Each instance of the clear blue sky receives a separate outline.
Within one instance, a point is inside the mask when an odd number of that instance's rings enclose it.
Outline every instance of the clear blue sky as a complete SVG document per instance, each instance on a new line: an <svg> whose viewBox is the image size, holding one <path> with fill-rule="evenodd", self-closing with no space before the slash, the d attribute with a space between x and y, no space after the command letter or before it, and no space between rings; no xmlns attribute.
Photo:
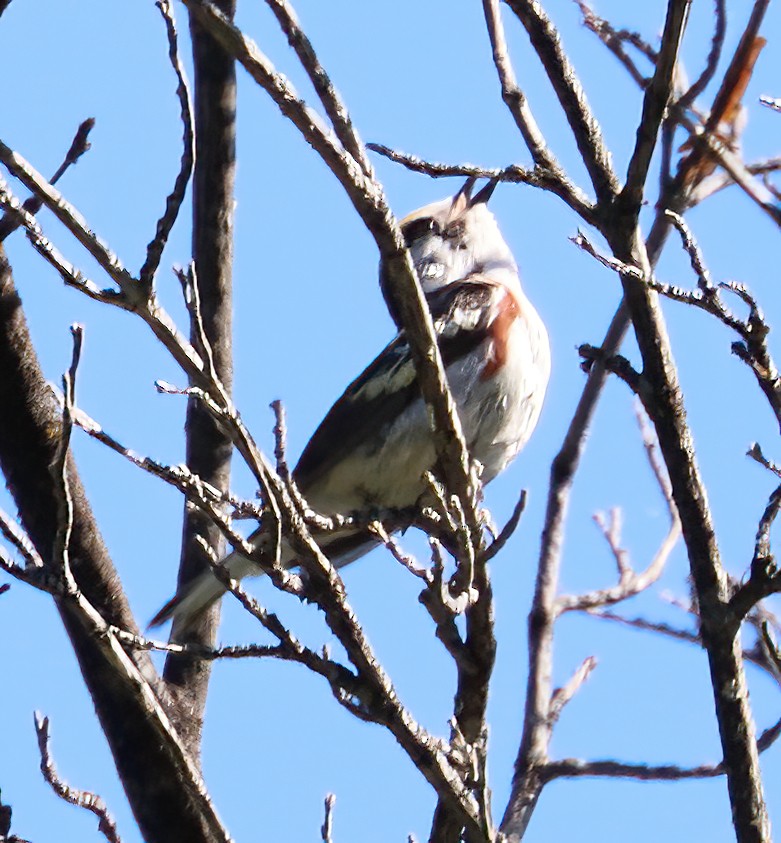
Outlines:
<svg viewBox="0 0 781 843"><path fill-rule="evenodd" d="M332 401L393 334L377 285L377 253L336 181L260 90L240 72L235 288L236 402L260 443L272 448L270 401L281 397L288 413L291 456L296 456ZM94 115L93 148L63 183L65 193L129 267L138 268L178 166L181 130L162 22L153 2L16 0L0 20L5 61L0 136L44 173L53 172L81 119ZM204 772L220 814L237 840L318 840L324 795L336 793L334 839L344 843L389 843L428 835L433 793L383 730L354 721L336 704L322 681L294 665L248 661L216 665L207 711ZM501 165L529 160L499 94L477 0L356 4L347 0L300 0L298 13L364 137L436 160ZM525 631L551 459L558 449L584 380L575 348L582 342L599 343L620 297L617 280L567 242L580 223L558 200L526 187L498 189L491 204L520 263L525 287L549 326L555 369L540 427L520 459L488 489L487 501L499 524L507 520L521 487L529 488L530 504L517 534L494 565L499 656L492 693L490 770L498 819L503 809L519 737L526 669ZM0 784L3 800L14 808L14 832L35 841L95 839L94 819L56 799L40 777L31 712L37 709L51 717L54 755L62 775L73 785L102 793L127 843L140 840L59 620L48 598L16 583L0 600L0 656L5 690L0 708ZM587 655L600 665L562 717L552 742L554 755L696 764L720 759L706 661L697 649L573 616L558 626L554 681L564 682ZM46 376L56 381L70 360L70 323L83 322L87 337L78 387L79 405L133 449L172 464L182 459L183 399L156 395L155 378L183 384L183 377L140 323L67 290L18 233L7 244ZM726 565L738 577L750 562L755 528L773 479L743 454L756 439L770 457L781 458L774 422L746 369L729 353L730 333L700 314L665 305L691 420ZM604 395L572 503L562 577L565 590L586 590L612 582L613 563L590 517L595 511L623 507L626 545L638 567L647 563L667 528L664 507L645 464L628 390L612 382ZM655 785L608 781L558 782L545 791L526 839L533 841L729 841L732 835L724 780ZM134 610L143 623L169 595L175 579L182 501L175 493L78 435L75 450L94 508ZM345 571L349 597L406 705L428 729L446 735L455 676L417 599L418 583L381 553ZM748 283L775 324L781 319L774 227L733 188L689 216L717 279ZM622 172L631 148L641 97L622 69L582 27L575 4L548 2ZM777 154L781 117L757 105L758 94L781 95L777 54L781 12L772 4L763 33L770 39L746 98L750 113L745 145L749 159ZM575 179L585 179L559 111L518 25L505 16L516 69L549 140ZM456 190L454 180L437 183L380 160L376 166L398 215ZM308 96L293 56L262 2L242 2L239 23ZM661 595L687 595L685 556L679 547L661 584L624 611L685 625L686 618ZM663 26L664 3L602 0L596 11L653 39ZM158 282L163 300L183 325L177 281L166 268L189 260L189 224L185 213L167 250ZM330 640L320 618L258 584L258 593L312 646ZM683 53L693 77L709 47L712 4L697 2ZM760 731L779 717L778 693L767 678L751 671L752 699ZM226 608L220 638L225 643L261 640L261 633L232 605ZM770 810L781 823L781 747L763 758ZM105 282L68 234L42 213L45 230L75 264ZM673 248L660 274L683 285L692 284L685 262ZM735 44L747 3L730 3L729 45ZM233 487L248 498L255 493L246 471L236 470Z"/></svg>

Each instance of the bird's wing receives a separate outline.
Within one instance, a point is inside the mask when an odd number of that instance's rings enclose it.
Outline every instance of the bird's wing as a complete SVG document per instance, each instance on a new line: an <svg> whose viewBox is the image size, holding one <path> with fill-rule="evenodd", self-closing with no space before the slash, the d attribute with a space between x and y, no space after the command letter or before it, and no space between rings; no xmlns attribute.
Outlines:
<svg viewBox="0 0 781 843"><path fill-rule="evenodd" d="M402 331L350 385L329 411L305 447L294 473L295 478L303 492L324 476L347 455L366 445L373 438L382 439L382 432L407 406L421 396L408 342ZM437 290L428 297L428 303L435 325L440 351L445 367L475 349L489 335L494 309L491 305L498 293L496 283L481 276L472 276Z"/></svg>

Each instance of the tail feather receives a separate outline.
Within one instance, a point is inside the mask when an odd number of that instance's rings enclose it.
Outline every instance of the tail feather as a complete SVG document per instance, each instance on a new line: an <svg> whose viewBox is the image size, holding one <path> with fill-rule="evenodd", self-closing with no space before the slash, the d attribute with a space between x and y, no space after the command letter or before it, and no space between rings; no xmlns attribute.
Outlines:
<svg viewBox="0 0 781 843"><path fill-rule="evenodd" d="M206 571L182 587L157 613L148 624L149 627L157 627L174 618L178 618L185 628L222 596L226 592L226 588L211 571ZM226 557L222 564L227 568L232 578L238 580L250 575L262 573L259 567L243 556L234 553Z"/></svg>
<svg viewBox="0 0 781 843"><path fill-rule="evenodd" d="M148 627L157 627L174 618L178 620L183 630L225 593L226 587L208 570L183 586L157 613L149 623ZM377 539L361 530L349 529L342 532L331 533L322 537L321 548L336 567L341 567L357 559L377 545ZM245 577L262 573L258 565L239 553L235 552L228 555L222 562L233 579L239 580ZM291 568L296 564L291 551L285 543L282 552L282 564ZM259 530L248 539L256 547L267 538Z"/></svg>

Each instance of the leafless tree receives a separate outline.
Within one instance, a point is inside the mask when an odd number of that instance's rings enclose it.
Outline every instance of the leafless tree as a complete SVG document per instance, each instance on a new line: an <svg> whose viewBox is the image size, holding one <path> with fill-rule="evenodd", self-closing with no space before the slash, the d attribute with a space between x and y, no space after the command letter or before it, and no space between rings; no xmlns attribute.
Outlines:
<svg viewBox="0 0 781 843"><path fill-rule="evenodd" d="M716 284L684 214L726 187L746 193L757 212L780 224L779 193L770 180L780 161L744 162L740 148L741 118L745 91L764 41L760 33L769 0L755 0L734 51L725 55L726 0L714 0L711 50L691 83L678 61L692 0L668 0L659 41L616 27L579 1L583 21L642 90L642 107L626 172L616 168L596 116L544 4L529 0L483 0L482 6L502 98L528 151L531 163L494 169L434 162L363 140L288 0L267 0L319 102L306 103L250 37L234 25L235 0L182 0L189 24L195 77L190 91L183 74L176 26L168 0L159 0L178 88L183 138L180 168L140 270L127 269L55 185L88 148L89 121L82 125L61 166L49 181L0 137L0 158L10 177L0 183L0 240L19 231L70 287L145 324L188 379L186 388L159 383L158 390L188 397L185 465L164 465L111 436L75 402L83 330L73 327L73 359L57 397L42 375L5 254L0 256L0 464L20 517L0 516L5 543L0 562L6 574L51 596L67 631L142 836L148 841L228 841L200 771L201 735L212 662L229 658L276 658L299 663L324 681L347 712L388 730L438 798L428 838L436 843L521 840L545 786L556 779L595 776L659 781L725 776L737 840L771 840L758 754L776 739L781 721L757 737L744 675L747 659L778 680L780 660L773 641L774 620L762 601L781 588L769 538L781 501L781 486L772 494L761 517L749 569L740 583L729 578L722 563L660 299L702 311L735 334L731 350L747 367L781 427L781 380L767 340L770 326L752 293L739 283ZM392 555L420 580L421 598L458 677L449 736L432 734L401 701L349 604L342 579L313 539L309 528L329 525L308 510L291 483L286 461L284 415L277 406L277 451L272 459L260 449L232 401L231 315L237 64L258 85L337 178L380 253L384 294L410 339L423 396L429 406L441 472L432 482L441 502L437 512L419 512L415 521L432 539L431 564L419 565L384 528L394 513L373 514L371 525ZM574 242L620 278L622 299L602 342L580 347L586 382L551 472L535 590L529 598L529 660L524 721L507 805L490 805L487 704L496 646L489 566L522 517L523 495L509 524L494 537L485 528L481 491L443 370L428 311L399 227L369 157L372 151L428 176L482 176L550 191L605 242L602 249L582 232ZM560 689L551 683L556 621L575 611L700 644L708 663L724 760L694 767L551 757L551 735L562 711L595 667L588 658ZM275 643L216 647L217 608L167 645L144 637L132 615L69 450L75 426L179 491L185 500L179 582L212 567ZM643 441L670 517L669 529L645 569L636 570L622 545L620 515L598 521L616 568L616 583L574 596L559 591L562 541L571 489L601 393L612 375L638 396ZM218 564L227 543L250 551L233 520L250 515L293 542L306 577L263 562L275 588L318 607L345 657L308 647L281 620L230 580ZM580 185L565 169L536 120L505 35L505 19L520 22L545 73L578 151L588 182ZM684 608L696 621L692 632L616 613L614 607L655 584L679 534L689 557L692 595ZM165 248L192 183L193 261L179 276L189 324L182 330L163 308L155 285ZM101 799L62 783L49 756L48 721L37 720L43 772L59 795L96 813L106 839L120 839ZM42 207L49 210L100 268L105 280L89 278L46 236L37 218ZM654 271L671 232L677 232L694 278L659 279ZM228 468L234 449L253 475L263 507L232 495ZM630 328L639 350L639 368L618 353ZM781 478L781 470L755 446L750 456ZM331 796L321 831L323 841L333 839ZM644 205L654 208L650 229L644 234L639 219ZM165 670L158 673L148 653L166 650ZM743 628L754 633L754 642L744 650ZM9 811L0 837L11 840Z"/></svg>

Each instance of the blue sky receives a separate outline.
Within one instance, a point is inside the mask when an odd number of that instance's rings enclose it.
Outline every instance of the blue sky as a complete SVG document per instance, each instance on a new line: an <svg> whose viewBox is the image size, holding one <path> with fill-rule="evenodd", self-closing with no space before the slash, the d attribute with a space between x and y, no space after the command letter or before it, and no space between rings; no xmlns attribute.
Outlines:
<svg viewBox="0 0 781 843"><path fill-rule="evenodd" d="M393 335L377 284L377 252L335 179L253 82L240 73L235 288L236 402L261 445L272 449L270 401L280 397L288 411L290 455L295 456L340 391ZM153 2L17 0L1 18L6 70L0 136L45 174L54 171L80 120L94 115L93 148L62 184L64 192L129 267L138 268L178 166L181 131L162 23ZM382 729L353 721L320 680L291 664L248 662L216 665L207 711L203 766L219 812L236 839L317 840L325 794L336 793L334 837L342 843L426 839L434 800L427 785ZM356 4L344 0L300 0L298 13L364 137L439 161L502 165L529 160L499 94L479 2ZM490 203L520 264L526 291L550 327L554 374L540 426L519 460L488 488L487 502L499 524L507 519L522 487L531 498L518 532L494 565L499 653L491 700L491 773L497 818L504 807L520 729L526 668L525 633L549 471L583 384L576 347L599 342L619 300L618 279L568 243L580 223L556 198L527 187L502 186ZM0 789L14 809L14 832L37 842L97 836L92 817L57 800L40 778L32 718L35 709L51 717L54 755L62 775L73 785L101 792L129 843L140 840L65 636L49 599L16 583L0 600L0 657L7 688L0 709ZM587 655L600 664L555 728L553 755L694 764L720 759L706 661L695 648L574 616L559 624L553 680L562 684ZM84 323L86 339L78 386L78 404L133 449L173 464L183 458L183 399L155 394L156 378L182 384L185 379L140 323L68 291L18 233L7 244L46 376L57 382L70 359L70 323ZM750 561L756 525L774 481L743 454L753 440L778 460L777 427L745 367L729 353L730 333L704 315L667 303L665 310L725 563L739 577ZM561 586L571 592L603 586L614 578L612 559L590 518L595 511L623 507L625 542L637 567L647 564L667 528L664 506L645 463L628 390L614 382L605 391L572 500ZM526 839L720 841L732 840L725 781L655 784L607 781L558 782L545 791ZM73 444L88 492L134 611L145 622L169 595L175 579L182 502L178 495L81 435ZM417 599L418 584L392 560L377 552L344 572L350 599L405 703L428 729L446 734L455 676ZM773 325L781 313L772 224L732 188L688 216L717 280L743 280L756 294ZM621 171L626 167L641 95L620 67L582 26L574 3L548 3ZM573 142L519 25L505 16L516 70L550 143L574 178L585 181ZM772 4L763 33L770 39L748 92L749 121L744 143L748 159L777 154L781 117L756 104L759 94L781 95L775 54L781 14ZM398 215L455 191L458 181L438 183L378 159L376 167ZM260 2L241 4L239 22L306 96L308 87L271 15ZM660 585L624 611L684 625L687 619L662 596L687 594L685 554L678 548ZM664 3L601 0L596 11L653 39L663 26ZM257 594L313 646L330 640L320 617L257 583ZM175 229L157 282L166 307L184 324L176 279L167 268L190 259L187 213ZM696 3L683 53L693 77L709 47L712 4ZM760 731L778 718L778 693L767 678L750 671L752 699ZM261 640L261 633L232 605L226 607L220 638L225 643ZM43 227L66 255L99 282L105 281L75 243L46 213ZM781 749L771 749L763 759L770 810L781 813ZM662 277L690 286L686 261L673 246L659 268ZM731 3L728 45L735 45L747 4ZM250 476L236 465L235 492L252 497ZM423 544L409 536L403 546L423 553Z"/></svg>

